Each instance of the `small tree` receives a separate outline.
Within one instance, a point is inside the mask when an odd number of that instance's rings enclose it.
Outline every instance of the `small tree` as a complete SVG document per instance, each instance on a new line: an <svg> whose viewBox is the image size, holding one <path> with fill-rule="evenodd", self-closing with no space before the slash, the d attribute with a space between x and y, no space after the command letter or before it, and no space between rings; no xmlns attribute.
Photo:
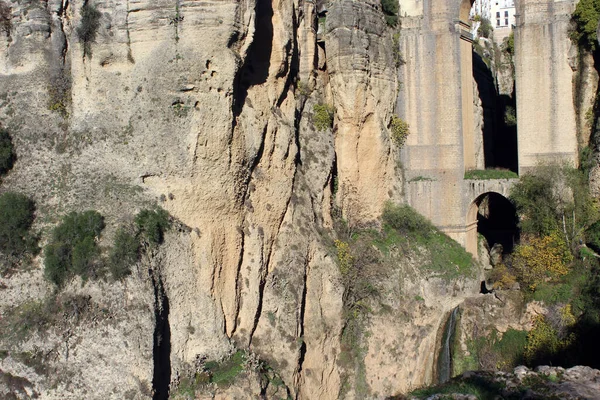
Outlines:
<svg viewBox="0 0 600 400"><path fill-rule="evenodd" d="M489 19L485 18L481 18L480 25L478 29L478 35L481 37L486 38L490 38L493 31L493 28L491 23Z"/></svg>
<svg viewBox="0 0 600 400"><path fill-rule="evenodd" d="M113 245L109 255L109 268L114 280L122 279L131 274L130 266L137 261L139 257L139 240L127 230L123 228L119 228L116 232Z"/></svg>
<svg viewBox="0 0 600 400"><path fill-rule="evenodd" d="M565 275L570 271L569 263L574 259L561 236L557 231L547 236L531 238L528 243L517 246L514 252L512 260L514 269L519 280L528 287L531 291L535 291L536 287L543 282L556 280Z"/></svg>
<svg viewBox="0 0 600 400"><path fill-rule="evenodd" d="M29 251L33 251L37 248L35 239L30 233L30 228L34 219L35 206L33 201L26 196L22 194L11 192L6 192L0 196L0 251L6 255L19 255Z"/></svg>
<svg viewBox="0 0 600 400"><path fill-rule="evenodd" d="M523 233L541 236L548 236L555 232L561 232L564 240L573 252L579 240L583 240L585 231L598 220L598 214L587 185L584 172L570 167L557 165L538 166L534 171L521 177L519 182L511 189L510 198L514 203L520 218L520 227Z"/></svg>
<svg viewBox="0 0 600 400"><path fill-rule="evenodd" d="M593 51L597 48L597 32L598 22L600 18L600 1L596 0L581 0L578 3L572 17L575 24L575 28L571 36L573 40L582 46Z"/></svg>
<svg viewBox="0 0 600 400"><path fill-rule="evenodd" d="M100 252L97 246L96 241L104 228L104 219L97 211L89 210L81 213L73 212L64 217L61 224L53 229L51 242L44 248L45 264L45 275L48 280L60 287L67 279L76 274L85 279L94 274L97 266Z"/></svg>
<svg viewBox="0 0 600 400"><path fill-rule="evenodd" d="M168 212L161 208L157 208L154 210L143 210L136 216L135 221L139 231L150 244L162 244L164 237L164 232L169 229L171 224Z"/></svg>
<svg viewBox="0 0 600 400"><path fill-rule="evenodd" d="M382 10L383 10L386 22L389 26L396 27L398 20L398 15L399 7L398 0L381 0Z"/></svg>

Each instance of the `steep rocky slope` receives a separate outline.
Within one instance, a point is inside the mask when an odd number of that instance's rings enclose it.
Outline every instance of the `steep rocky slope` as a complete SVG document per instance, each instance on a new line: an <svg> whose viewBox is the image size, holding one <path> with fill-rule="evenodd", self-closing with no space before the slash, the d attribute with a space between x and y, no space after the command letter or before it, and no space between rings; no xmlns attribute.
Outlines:
<svg viewBox="0 0 600 400"><path fill-rule="evenodd" d="M426 285L419 284L428 274L405 275L401 272L417 266L409 260L390 270L387 305L394 312L374 315L364 355L367 387L357 389L353 371L340 368L344 289L332 243L334 218L344 217L352 228L377 219L386 200L400 201L402 183L395 148L388 131L398 85L391 48L392 36L377 2L338 1L329 6L323 38L317 45L315 4L296 0L223 2L89 2L100 12L95 40L84 44L79 38L84 2L8 2L11 28L0 39L0 118L13 137L18 159L12 171L3 179L0 191L22 191L37 201L36 227L45 243L51 228L70 210L96 209L106 217L107 227L99 243L106 248L118 224L130 221L138 210L159 203L177 222L162 246L147 253L124 282L74 281L58 293L43 277L41 256L27 269L1 278L0 307L5 316L33 315L27 307L54 312L56 316L30 328L25 336L3 340L2 377L4 394L50 398L162 398L179 393L186 374L203 360L222 360L240 348L274 373L266 384L261 373L251 371L230 388L207 386L205 395L244 399L259 394L309 399L372 394L385 395L430 382L439 327L448 311L477 289L473 279L450 282L435 277ZM316 105L328 104L335 110L332 127L315 128Z"/></svg>

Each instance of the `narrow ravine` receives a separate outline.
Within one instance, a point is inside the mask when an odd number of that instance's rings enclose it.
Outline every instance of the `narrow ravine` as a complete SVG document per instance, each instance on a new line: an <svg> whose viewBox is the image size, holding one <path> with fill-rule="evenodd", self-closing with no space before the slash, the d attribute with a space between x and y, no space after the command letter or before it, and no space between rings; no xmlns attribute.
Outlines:
<svg viewBox="0 0 600 400"><path fill-rule="evenodd" d="M171 344L171 333L169 321L169 300L165 292L162 280L160 275L151 271L150 274L154 290L154 301L155 325L153 343L153 361L154 367L152 387L153 387L153 400L164 400L169 398L169 386L171 378L171 364L170 360Z"/></svg>

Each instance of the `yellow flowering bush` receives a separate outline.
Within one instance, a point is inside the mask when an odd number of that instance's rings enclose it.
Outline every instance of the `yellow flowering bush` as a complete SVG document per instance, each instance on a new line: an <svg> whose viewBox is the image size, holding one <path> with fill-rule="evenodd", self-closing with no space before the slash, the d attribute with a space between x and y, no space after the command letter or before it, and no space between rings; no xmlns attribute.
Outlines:
<svg viewBox="0 0 600 400"><path fill-rule="evenodd" d="M573 258L565 242L557 231L547 236L531 238L527 243L517 246L513 255L513 267L520 282L526 285L531 291L535 291L538 284L548 281L555 280L567 274L570 270L569 264Z"/></svg>

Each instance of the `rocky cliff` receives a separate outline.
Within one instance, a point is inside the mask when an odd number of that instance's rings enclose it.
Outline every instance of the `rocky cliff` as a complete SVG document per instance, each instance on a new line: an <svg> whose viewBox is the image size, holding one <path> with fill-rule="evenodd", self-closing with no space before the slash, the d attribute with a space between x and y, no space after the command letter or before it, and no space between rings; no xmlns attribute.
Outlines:
<svg viewBox="0 0 600 400"><path fill-rule="evenodd" d="M363 356L366 387L358 387L352 367L340 368L341 339L344 328L344 289L332 244L334 219L343 217L352 229L376 220L386 200L400 201L402 180L389 130L398 85L392 51L392 36L377 2L338 1L329 5L323 34L318 38L315 4L296 0L223 2L174 1L3 2L10 11L8 28L0 40L0 119L11 133L18 158L13 169L2 181L0 191L20 191L35 199L37 210L35 226L44 244L52 227L69 211L95 209L104 214L107 226L99 244L107 248L118 224L130 221L138 210L157 204L169 211L176 223L160 248L147 251L125 282L73 281L59 292L43 279L43 257L36 257L31 265L1 278L1 311L20 327L30 315L55 314L14 337L2 339L2 394L15 397L115 399L184 396L190 371L209 360L228 360L238 350L245 352L244 372L233 386L204 385L198 395L237 398L262 395L311 399L372 394L385 395L430 382L439 325L448 311L475 288L473 281L450 284L437 278L424 287L399 272L415 263L390 271L399 286L389 283L387 305L393 308L394 327L385 313L374 317ZM314 122L324 104L332 111L331 124L317 128ZM97 29L89 41L81 32L91 15L97 17Z"/></svg>

